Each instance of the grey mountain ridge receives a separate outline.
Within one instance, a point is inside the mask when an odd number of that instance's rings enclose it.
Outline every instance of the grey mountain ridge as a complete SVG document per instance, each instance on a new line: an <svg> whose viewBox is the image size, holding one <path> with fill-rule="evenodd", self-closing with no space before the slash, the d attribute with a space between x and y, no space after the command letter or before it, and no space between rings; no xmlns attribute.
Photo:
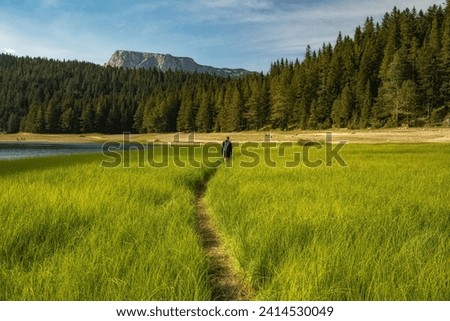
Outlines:
<svg viewBox="0 0 450 321"><path fill-rule="evenodd" d="M191 57L175 57L169 54L139 52L122 50L117 50L111 57L106 65L114 67L151 69L156 68L162 71L177 70L192 73L196 72L227 77L227 76L234 77L242 76L253 72L241 68L237 69L223 68L218 68L197 64Z"/></svg>

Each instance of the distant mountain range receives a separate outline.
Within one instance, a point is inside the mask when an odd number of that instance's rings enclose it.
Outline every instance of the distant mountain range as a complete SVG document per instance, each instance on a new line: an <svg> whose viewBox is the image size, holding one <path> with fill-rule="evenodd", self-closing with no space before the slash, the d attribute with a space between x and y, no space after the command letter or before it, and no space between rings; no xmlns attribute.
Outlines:
<svg viewBox="0 0 450 321"><path fill-rule="evenodd" d="M234 77L239 77L253 72L243 69L218 68L197 64L191 57L175 57L169 54L138 52L122 50L117 50L111 57L106 65L114 67L135 68L140 68L149 69L156 68L162 71L177 70L192 73L203 73L227 77L227 76Z"/></svg>

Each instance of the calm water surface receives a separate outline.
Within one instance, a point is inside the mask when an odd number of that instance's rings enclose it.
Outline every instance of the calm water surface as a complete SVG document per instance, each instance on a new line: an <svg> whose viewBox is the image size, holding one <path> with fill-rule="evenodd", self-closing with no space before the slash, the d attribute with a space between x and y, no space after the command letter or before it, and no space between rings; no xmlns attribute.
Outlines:
<svg viewBox="0 0 450 321"><path fill-rule="evenodd" d="M102 144L96 143L51 143L29 142L0 142L0 160L7 160L25 158L49 156L78 154L91 153L98 153L102 151Z"/></svg>

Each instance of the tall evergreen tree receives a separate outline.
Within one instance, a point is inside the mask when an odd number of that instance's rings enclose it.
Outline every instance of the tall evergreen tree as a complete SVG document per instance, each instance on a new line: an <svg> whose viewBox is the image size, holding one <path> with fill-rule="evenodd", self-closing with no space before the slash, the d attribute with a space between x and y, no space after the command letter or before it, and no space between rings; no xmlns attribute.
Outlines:
<svg viewBox="0 0 450 321"><path fill-rule="evenodd" d="M196 109L194 103L194 88L190 86L184 86L182 90L181 99L181 104L180 109L177 120L177 130L183 132L194 132L196 128L195 125Z"/></svg>
<svg viewBox="0 0 450 321"><path fill-rule="evenodd" d="M295 101L295 97L292 88L291 84L293 75L293 68L292 64L291 64L284 68L280 75L273 78L270 87L272 103L271 104L271 121L273 127L278 128L285 130L289 128L290 122L293 117L293 113Z"/></svg>
<svg viewBox="0 0 450 321"><path fill-rule="evenodd" d="M392 116L389 122L390 125L397 126L399 121L399 115L405 112L403 108L401 90L403 83L407 78L406 58L402 52L398 51L394 56L393 60L389 66L382 84L380 90L379 98L377 103L378 105L378 115L374 115L382 120L388 115ZM388 119L384 119L385 122Z"/></svg>
<svg viewBox="0 0 450 321"><path fill-rule="evenodd" d="M423 95L423 101L425 105L424 111L425 110L427 117L430 117L431 113L434 108L439 107L440 102L441 76L439 63L440 43L439 24L437 18L434 18L432 25L431 30L419 55L419 67L418 69L421 88Z"/></svg>
<svg viewBox="0 0 450 321"><path fill-rule="evenodd" d="M90 133L95 132L95 110L92 102L88 102L83 110L80 119L80 128L81 132L86 133Z"/></svg>
<svg viewBox="0 0 450 321"><path fill-rule="evenodd" d="M442 84L441 85L440 91L442 102L448 107L450 107L450 0L447 0L447 5L445 11L445 19L443 25L443 29L441 41L442 45L440 56L440 66Z"/></svg>
<svg viewBox="0 0 450 321"><path fill-rule="evenodd" d="M201 96L201 100L198 112L196 116L196 127L198 131L203 132L208 132L212 131L213 125L213 121L214 113L212 103L212 96L210 92L203 91Z"/></svg>
<svg viewBox="0 0 450 321"><path fill-rule="evenodd" d="M263 77L260 76L252 80L251 89L251 94L248 100L247 105L246 112L245 116L247 121L247 129L257 130L262 128L265 126L268 113L270 107L269 104L269 97L267 87Z"/></svg>

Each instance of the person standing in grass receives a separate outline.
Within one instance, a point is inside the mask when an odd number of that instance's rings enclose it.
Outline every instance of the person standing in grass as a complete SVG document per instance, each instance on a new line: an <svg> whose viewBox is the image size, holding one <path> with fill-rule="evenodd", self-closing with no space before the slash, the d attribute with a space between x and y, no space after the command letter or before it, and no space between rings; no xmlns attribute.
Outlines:
<svg viewBox="0 0 450 321"><path fill-rule="evenodd" d="M232 144L229 137L227 136L225 141L223 141L222 146L222 152L224 160L224 161L226 164L231 157L232 153Z"/></svg>

